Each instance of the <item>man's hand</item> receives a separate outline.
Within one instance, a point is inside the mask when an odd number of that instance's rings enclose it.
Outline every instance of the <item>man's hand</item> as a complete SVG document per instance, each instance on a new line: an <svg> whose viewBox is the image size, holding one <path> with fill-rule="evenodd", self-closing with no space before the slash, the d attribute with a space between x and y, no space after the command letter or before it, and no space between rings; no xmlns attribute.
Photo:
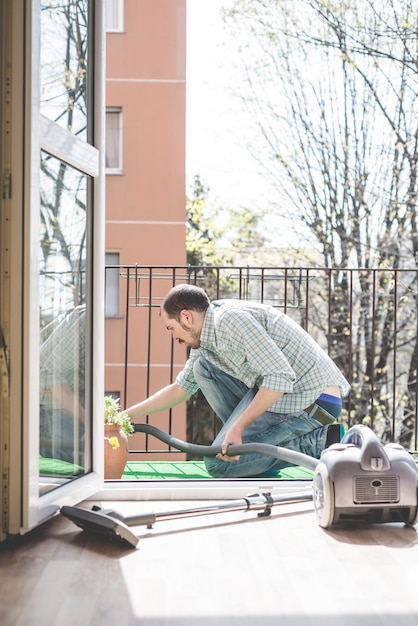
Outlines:
<svg viewBox="0 0 418 626"><path fill-rule="evenodd" d="M221 445L222 453L217 455L217 458L225 461L230 462L238 461L240 457L238 456L228 457L227 450L230 445L242 445L242 430L237 424L233 424L227 432L223 441Z"/></svg>
<svg viewBox="0 0 418 626"><path fill-rule="evenodd" d="M226 461L238 461L240 457L238 456L231 457L227 454L227 450L230 445L238 445L242 444L242 435L245 429L282 397L283 392L275 391L262 387L260 387L251 402L241 414L234 422L226 433L223 441L221 445L222 453L217 455L217 458Z"/></svg>

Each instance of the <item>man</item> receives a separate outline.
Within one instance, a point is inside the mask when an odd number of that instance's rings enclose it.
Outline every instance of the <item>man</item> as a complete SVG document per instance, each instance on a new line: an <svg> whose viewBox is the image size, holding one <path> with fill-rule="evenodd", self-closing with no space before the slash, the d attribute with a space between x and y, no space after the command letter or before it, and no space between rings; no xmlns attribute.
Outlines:
<svg viewBox="0 0 418 626"><path fill-rule="evenodd" d="M152 413L172 407L186 400L200 388L211 407L224 424L213 444L221 446L222 453L215 458L205 458L206 467L212 476L225 478L259 476L274 472L290 464L265 455L249 454L234 457L228 456L228 446L244 443L267 443L288 448L318 458L325 447L340 440L340 424L335 423L341 412L342 398L348 394L350 386L331 359L301 327L285 314L269 306L240 300L222 300L210 302L204 290L192 285L178 285L170 290L162 303L161 320L176 342L190 347L190 354L185 366L174 383L162 389L147 399L127 409L133 421Z"/></svg>

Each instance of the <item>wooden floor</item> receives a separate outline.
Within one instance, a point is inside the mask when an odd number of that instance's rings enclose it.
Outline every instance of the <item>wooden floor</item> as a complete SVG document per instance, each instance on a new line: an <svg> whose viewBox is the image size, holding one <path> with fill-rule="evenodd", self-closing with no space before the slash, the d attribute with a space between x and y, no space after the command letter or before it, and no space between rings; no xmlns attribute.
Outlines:
<svg viewBox="0 0 418 626"><path fill-rule="evenodd" d="M224 512L208 516L156 522L153 529L138 527L133 529L140 539L138 547L130 550L80 530L66 518L58 516L23 537L14 538L0 545L0 626L222 626L226 625L257 626L284 624L294 626L416 626L418 622L418 541L415 529L394 524L355 529L324 530L319 527L310 502L276 505L269 518L257 518L257 511ZM115 508L125 515L142 512L168 510L194 506L194 502L106 502L105 508Z"/></svg>

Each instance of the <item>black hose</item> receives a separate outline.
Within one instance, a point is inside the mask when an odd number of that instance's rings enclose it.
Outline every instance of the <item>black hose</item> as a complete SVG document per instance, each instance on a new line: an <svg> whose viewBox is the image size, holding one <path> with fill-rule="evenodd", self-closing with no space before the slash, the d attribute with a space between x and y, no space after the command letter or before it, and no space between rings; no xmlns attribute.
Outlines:
<svg viewBox="0 0 418 626"><path fill-rule="evenodd" d="M249 443L238 445L229 445L227 452L228 456L237 456L250 453L261 454L277 458L295 465L302 466L313 471L318 464L319 460L305 454L270 444L262 443ZM136 423L131 425L133 425L135 432L142 432L153 436L170 446L185 453L201 456L213 457L218 454L222 454L221 446L192 444L176 438L155 426L148 424Z"/></svg>

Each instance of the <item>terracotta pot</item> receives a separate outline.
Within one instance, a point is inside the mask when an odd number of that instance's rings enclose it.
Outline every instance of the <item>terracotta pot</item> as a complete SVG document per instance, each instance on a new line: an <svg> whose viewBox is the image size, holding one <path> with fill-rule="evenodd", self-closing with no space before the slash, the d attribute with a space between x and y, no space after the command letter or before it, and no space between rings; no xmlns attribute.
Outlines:
<svg viewBox="0 0 418 626"><path fill-rule="evenodd" d="M123 473L128 457L128 439L125 433L117 425L111 424L104 424L104 475L105 479L120 479ZM109 442L109 439L114 437L118 440L119 446L115 450Z"/></svg>

